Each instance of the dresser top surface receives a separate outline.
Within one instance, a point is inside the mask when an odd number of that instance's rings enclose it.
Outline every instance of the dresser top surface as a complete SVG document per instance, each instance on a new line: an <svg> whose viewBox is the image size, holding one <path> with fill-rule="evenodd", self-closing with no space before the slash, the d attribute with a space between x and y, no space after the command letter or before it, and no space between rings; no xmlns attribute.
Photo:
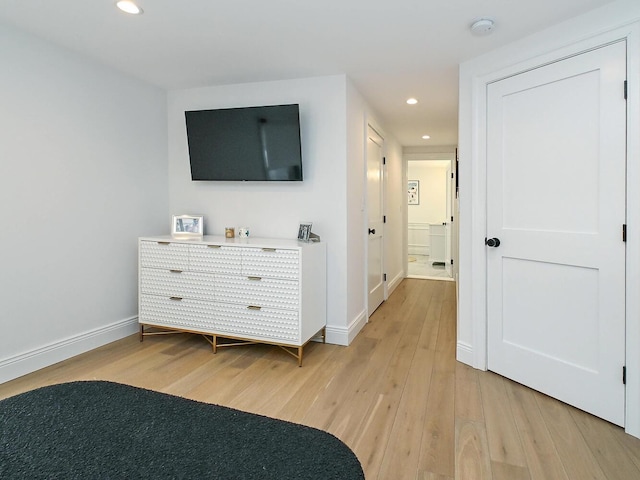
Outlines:
<svg viewBox="0 0 640 480"><path fill-rule="evenodd" d="M252 237L241 238L237 237L233 238L227 238L221 235L205 235L200 237L188 238L179 238L169 235L140 237L139 241L169 242L174 243L204 245L247 246L261 248L309 248L315 246L325 245L320 242L306 242L295 239L270 238Z"/></svg>

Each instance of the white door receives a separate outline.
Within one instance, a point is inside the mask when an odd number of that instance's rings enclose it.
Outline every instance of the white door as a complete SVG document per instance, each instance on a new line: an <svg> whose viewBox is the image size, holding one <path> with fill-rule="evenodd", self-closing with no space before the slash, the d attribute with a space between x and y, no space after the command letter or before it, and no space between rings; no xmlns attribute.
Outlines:
<svg viewBox="0 0 640 480"><path fill-rule="evenodd" d="M445 237L445 269L449 277L452 277L452 266L451 261L452 257L451 252L451 239L452 217L451 213L452 209L451 207L452 201L451 194L452 188L451 167L448 167L446 173L446 214Z"/></svg>
<svg viewBox="0 0 640 480"><path fill-rule="evenodd" d="M367 141L367 186L368 238L368 273L367 277L368 297L368 311L369 317L384 300L383 244L383 149L383 139L369 126Z"/></svg>
<svg viewBox="0 0 640 480"><path fill-rule="evenodd" d="M620 42L532 70L488 85L487 147L487 265L488 363L489 369L619 425L624 425L624 391L622 373L625 357L625 246L621 235L625 220L625 153L626 107L623 93L626 74L626 44Z"/></svg>

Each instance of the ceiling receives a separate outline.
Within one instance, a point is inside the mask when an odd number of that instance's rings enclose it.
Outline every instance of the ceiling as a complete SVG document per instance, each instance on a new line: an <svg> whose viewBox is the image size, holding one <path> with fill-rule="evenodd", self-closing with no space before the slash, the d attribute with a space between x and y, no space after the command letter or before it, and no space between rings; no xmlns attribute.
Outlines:
<svg viewBox="0 0 640 480"><path fill-rule="evenodd" d="M614 0L322 0L138 0L144 15L130 16L116 9L114 0L0 0L0 22L15 26L143 80L167 89L172 89L339 74L348 75L376 112L386 127L403 146L452 145L457 144L458 63L560 22ZM490 36L479 37L472 35L469 28L472 22L482 16L495 19L495 30ZM412 107L404 103L408 97L416 97L420 102ZM428 140L421 139L424 133L432 137Z"/></svg>

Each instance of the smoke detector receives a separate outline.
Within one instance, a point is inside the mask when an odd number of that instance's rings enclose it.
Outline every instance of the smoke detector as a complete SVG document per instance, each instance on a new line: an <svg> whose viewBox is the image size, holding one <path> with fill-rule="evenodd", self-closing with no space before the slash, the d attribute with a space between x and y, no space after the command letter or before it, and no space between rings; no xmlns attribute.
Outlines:
<svg viewBox="0 0 640 480"><path fill-rule="evenodd" d="M143 11L134 1L130 0L120 0L116 2L117 8L129 14L135 15L139 15L143 13Z"/></svg>
<svg viewBox="0 0 640 480"><path fill-rule="evenodd" d="M494 20L487 18L482 18L473 22L470 29L473 34L477 36L485 36L491 34L495 27L495 23Z"/></svg>

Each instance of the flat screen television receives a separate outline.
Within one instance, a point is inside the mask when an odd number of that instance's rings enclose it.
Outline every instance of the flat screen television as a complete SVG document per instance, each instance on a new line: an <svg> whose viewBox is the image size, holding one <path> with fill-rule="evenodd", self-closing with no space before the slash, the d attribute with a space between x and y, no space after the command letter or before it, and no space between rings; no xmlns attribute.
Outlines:
<svg viewBox="0 0 640 480"><path fill-rule="evenodd" d="M299 112L299 104L190 111L185 112L188 145L192 180L211 181L303 181Z"/></svg>

